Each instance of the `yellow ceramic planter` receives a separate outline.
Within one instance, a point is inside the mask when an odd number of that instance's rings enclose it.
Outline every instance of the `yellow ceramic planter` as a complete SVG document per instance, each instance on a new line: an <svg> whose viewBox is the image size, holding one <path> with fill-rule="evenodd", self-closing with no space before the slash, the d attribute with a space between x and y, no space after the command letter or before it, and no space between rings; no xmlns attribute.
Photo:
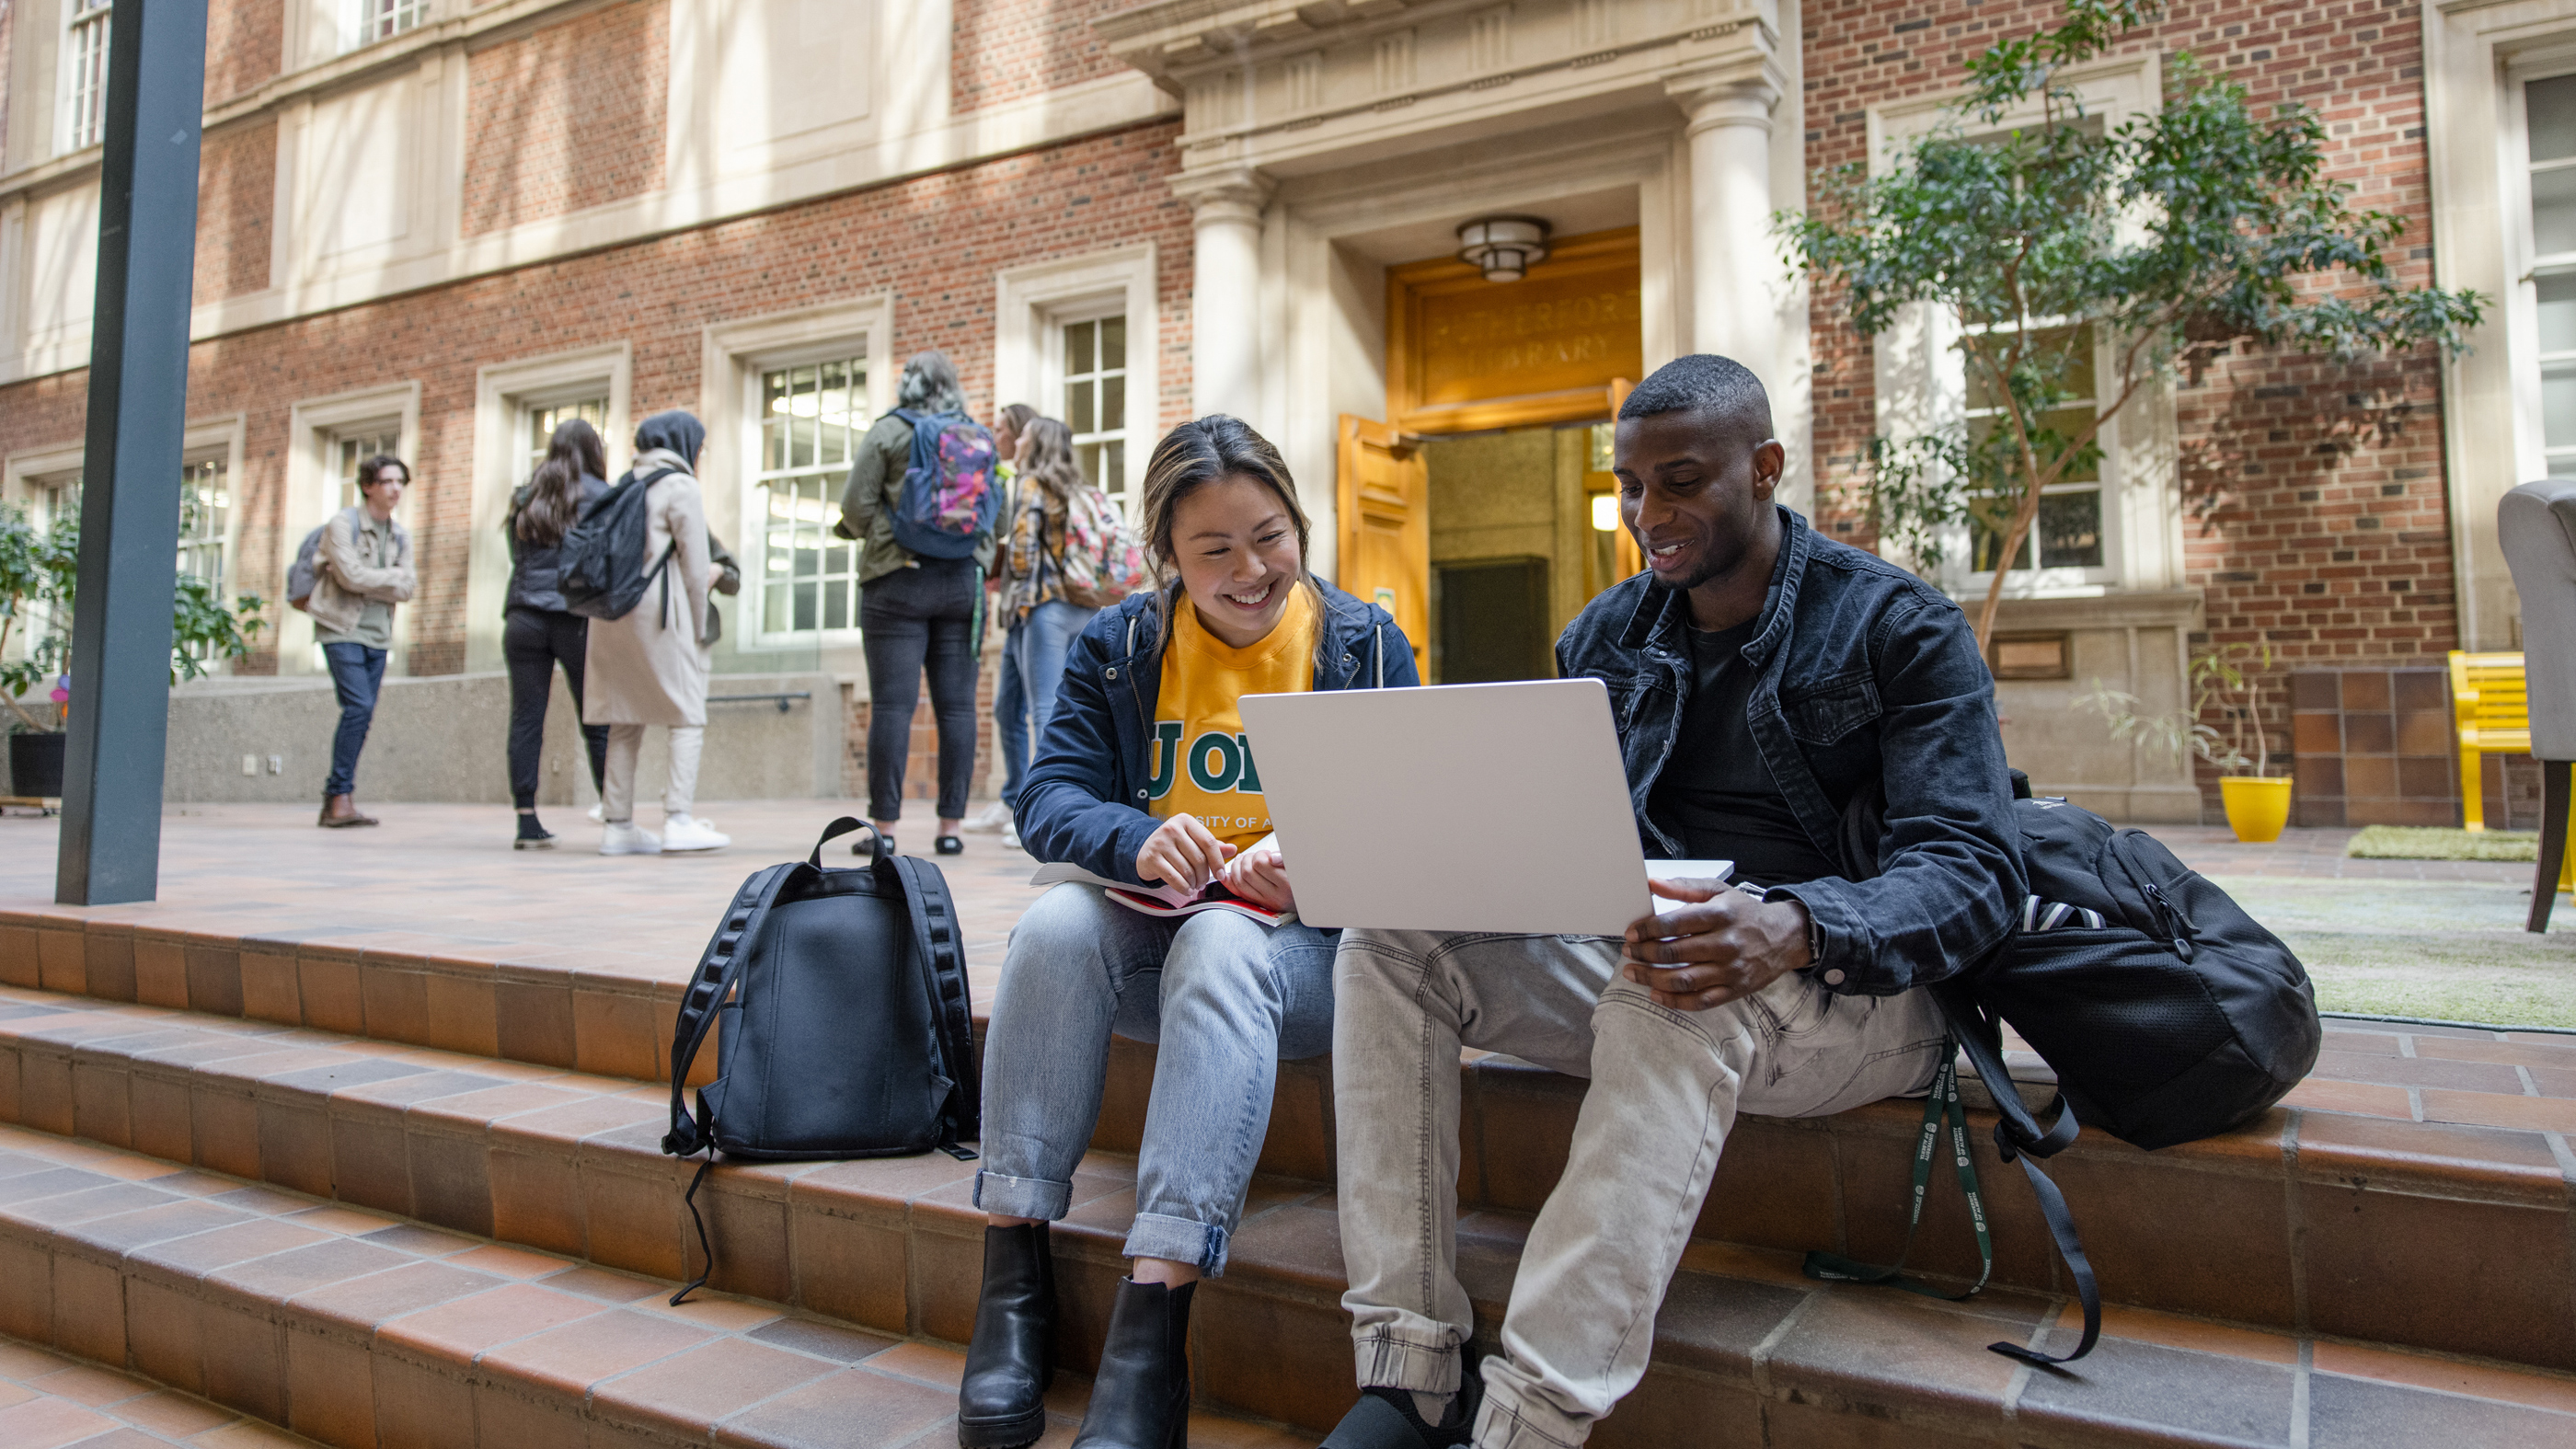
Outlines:
<svg viewBox="0 0 2576 1449"><path fill-rule="evenodd" d="M2239 841L2253 843L2276 841L2286 824L2292 795L2292 780L2284 777L2222 777L2220 782L2225 813L2229 824Z"/></svg>

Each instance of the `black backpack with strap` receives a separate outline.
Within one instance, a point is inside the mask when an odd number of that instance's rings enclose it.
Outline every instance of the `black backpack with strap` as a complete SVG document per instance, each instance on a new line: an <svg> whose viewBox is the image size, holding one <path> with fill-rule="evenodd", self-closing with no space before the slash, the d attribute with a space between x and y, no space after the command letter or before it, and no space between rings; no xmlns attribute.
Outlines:
<svg viewBox="0 0 2576 1449"><path fill-rule="evenodd" d="M747 879L724 914L682 1001L672 1045L670 1127L661 1149L676 1156L708 1152L687 1194L707 1269L671 1299L675 1304L707 1280L713 1256L693 1199L717 1153L750 1160L818 1160L918 1154L936 1148L968 1161L976 1154L959 1143L980 1138L980 1104L962 938L952 898L935 864L894 854L878 835L867 866L829 870L820 863L823 844L866 825L844 816L827 825L809 858L765 868ZM688 1111L685 1085L696 1055L721 1020L717 1077L698 1090L697 1111Z"/></svg>
<svg viewBox="0 0 2576 1449"><path fill-rule="evenodd" d="M2069 1147L2086 1124L2150 1150L2233 1131L2268 1110L2312 1069L2323 1038L2311 984L2297 956L2235 901L2142 830L2120 828L2060 798L2033 799L2017 770L2013 811L2030 892L2007 939L1970 970L1930 988L1958 1045L1989 1089L2000 1117L1993 1134L2002 1159L2019 1163L2034 1189L2085 1311L2085 1332L2073 1353L2056 1357L2004 1341L1991 1349L2034 1364L2064 1363L2089 1354L2099 1334L2099 1289L2065 1201L2037 1162ZM1932 1090L1915 1167L1914 1217L1917 1224L1941 1121L1950 1124L1953 1167L1971 1199L1971 1216L1989 1271L1991 1255L1957 1088L1954 1054L1947 1051ZM2002 1060L2001 1026L2008 1024L2056 1071L2058 1092L2046 1127L2026 1108ZM1875 875L1885 807L1873 791L1846 813L1843 847L1847 865ZM1819 1252L1808 1256L1810 1277L1889 1284L1940 1297L1970 1297L1985 1281L1955 1296L1902 1278L1902 1264L1876 1268Z"/></svg>
<svg viewBox="0 0 2576 1449"><path fill-rule="evenodd" d="M609 620L622 618L638 604L650 582L663 578L667 600L667 571L676 548L676 539L649 569L644 562L650 525L646 498L651 484L677 469L665 467L643 477L631 470L583 510L579 520L563 535L558 556L558 590L568 611L588 617Z"/></svg>

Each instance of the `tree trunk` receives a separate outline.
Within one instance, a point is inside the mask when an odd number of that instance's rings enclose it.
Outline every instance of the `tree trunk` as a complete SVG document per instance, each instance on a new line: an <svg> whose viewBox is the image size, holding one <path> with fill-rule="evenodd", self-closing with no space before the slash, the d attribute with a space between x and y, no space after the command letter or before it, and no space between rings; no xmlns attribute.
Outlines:
<svg viewBox="0 0 2576 1449"><path fill-rule="evenodd" d="M2011 563L2034 526L2041 494L2039 488L2033 487L2027 493L2005 538L1990 585L1977 617L1975 633L1982 654L1989 651L1995 622Z"/></svg>

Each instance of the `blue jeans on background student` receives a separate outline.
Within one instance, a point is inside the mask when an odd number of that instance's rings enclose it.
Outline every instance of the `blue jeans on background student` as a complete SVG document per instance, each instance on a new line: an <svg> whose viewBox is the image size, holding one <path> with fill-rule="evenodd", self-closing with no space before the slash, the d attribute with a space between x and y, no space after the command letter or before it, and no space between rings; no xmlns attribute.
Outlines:
<svg viewBox="0 0 2576 1449"><path fill-rule="evenodd" d="M323 645L342 715L334 738L332 767L324 791L326 797L353 793L355 768L368 734L386 666L387 651L354 643L340 642Z"/></svg>
<svg viewBox="0 0 2576 1449"><path fill-rule="evenodd" d="M995 745L1003 760L1005 776L1001 799L1005 805L1015 807L1016 797L1024 781L1030 755L1031 733L1028 720L1021 663L1025 624L1015 622L1009 626L999 666L994 699Z"/></svg>
<svg viewBox="0 0 2576 1449"><path fill-rule="evenodd" d="M1045 730L1072 643L1097 615L1099 610L1081 608L1059 599L1039 605L1012 632L1022 678L1020 691L1029 715L1028 737L1034 749L1043 751Z"/></svg>
<svg viewBox="0 0 2576 1449"><path fill-rule="evenodd" d="M1296 922L1269 929L1230 911L1203 912L1177 921L1147 916L1113 903L1097 887L1068 883L1055 886L1025 913L1012 934L992 1012L984 1062L982 1168L976 1180L975 1204L990 1214L1054 1221L1070 1211L1073 1170L1088 1146L1099 1116L1112 1034L1159 1045L1155 1077L1138 1159L1136 1211L1123 1253L1196 1265L1219 1276L1266 1133L1278 1060L1317 1056L1330 1049L1333 1030L1332 972L1337 936Z"/></svg>

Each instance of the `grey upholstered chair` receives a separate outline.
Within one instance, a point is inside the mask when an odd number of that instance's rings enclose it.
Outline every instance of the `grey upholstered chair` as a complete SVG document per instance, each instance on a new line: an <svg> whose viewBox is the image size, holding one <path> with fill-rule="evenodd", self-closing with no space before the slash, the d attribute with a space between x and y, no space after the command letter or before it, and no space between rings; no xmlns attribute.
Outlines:
<svg viewBox="0 0 2576 1449"><path fill-rule="evenodd" d="M2527 930L2545 932L2556 894L2569 818L2572 764L2576 764L2576 479L2555 478L2518 486L2503 496L2498 511L2499 540L2520 599L2531 749L2543 768L2544 808L2537 872Z"/></svg>

